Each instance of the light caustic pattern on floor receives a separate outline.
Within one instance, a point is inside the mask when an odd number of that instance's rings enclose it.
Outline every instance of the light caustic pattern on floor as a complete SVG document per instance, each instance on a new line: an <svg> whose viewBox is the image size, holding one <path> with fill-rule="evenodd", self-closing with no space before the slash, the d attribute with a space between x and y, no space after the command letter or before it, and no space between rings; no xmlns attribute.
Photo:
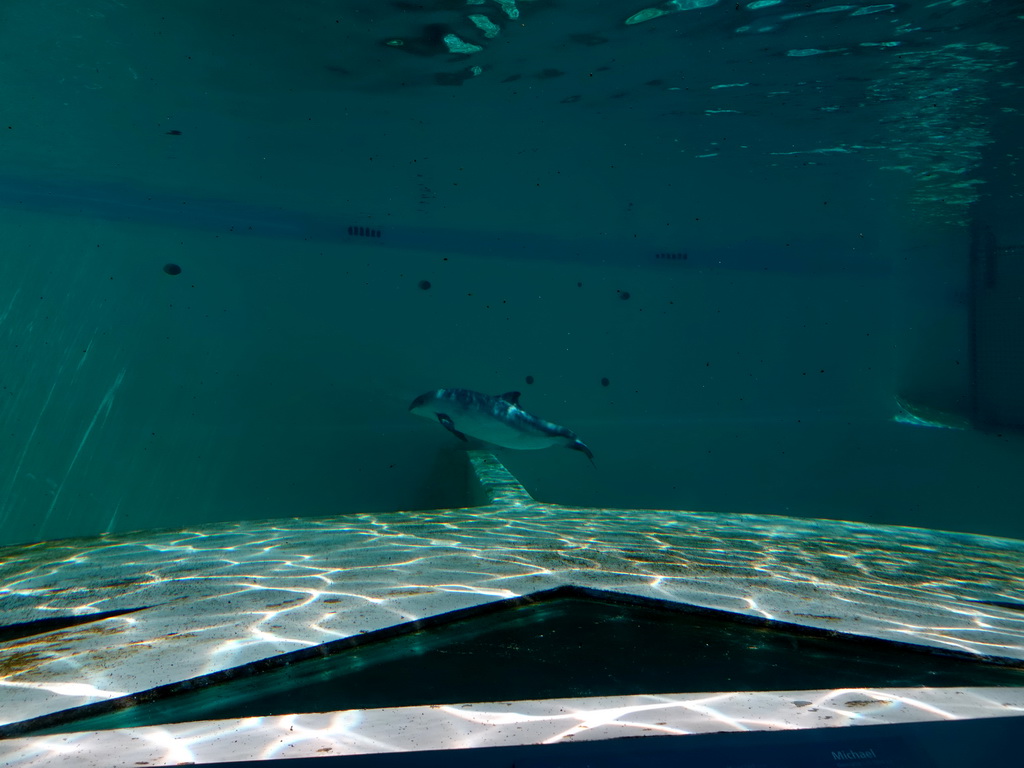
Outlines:
<svg viewBox="0 0 1024 768"><path fill-rule="evenodd" d="M678 735L723 732L825 728L1024 715L1024 688L978 688L956 689L917 688L913 689L847 689L827 691L754 692L603 697L392 708L198 722L107 731L0 740L0 764L31 768L74 765L80 768L110 768L366 754L427 750L476 748L598 740L623 737Z"/></svg>
<svg viewBox="0 0 1024 768"><path fill-rule="evenodd" d="M1024 579L1024 542L987 537L832 521L649 510L582 509L536 502L492 455L476 451L469 456L487 498L484 506L462 509L218 524L192 530L148 532L26 545L0 550L0 625L127 609L144 609L81 626L0 643L0 726L189 679L311 646L465 608L567 585L689 604L802 625L994 657L1024 660Z"/></svg>

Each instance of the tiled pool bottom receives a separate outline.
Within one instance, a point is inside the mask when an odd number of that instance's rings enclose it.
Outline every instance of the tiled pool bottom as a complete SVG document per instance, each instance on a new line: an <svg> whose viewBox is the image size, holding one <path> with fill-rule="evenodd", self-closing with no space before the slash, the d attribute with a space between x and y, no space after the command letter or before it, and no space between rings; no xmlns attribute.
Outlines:
<svg viewBox="0 0 1024 768"><path fill-rule="evenodd" d="M0 642L0 732L15 736L30 723L55 724L75 708L130 696L330 642L455 611L566 586L716 609L753 617L1014 662L1024 661L1024 543L996 538L829 521L640 510L579 509L536 503L492 455L469 454L486 499L484 506L464 509L213 525L189 531L161 531L13 547L0 551L0 624L7 626L49 618L139 609L91 623ZM469 746L511 739L607 738L632 733L675 733L738 729L814 727L923 719L1024 714L1024 693L1020 687L764 693L731 692L420 707L195 723L88 734L44 736L0 742L0 756L42 765L73 749L77 760L92 751L132 764L117 743L146 744L149 764L208 760L207 745L245 742L257 756L295 756L309 746L309 755Z"/></svg>

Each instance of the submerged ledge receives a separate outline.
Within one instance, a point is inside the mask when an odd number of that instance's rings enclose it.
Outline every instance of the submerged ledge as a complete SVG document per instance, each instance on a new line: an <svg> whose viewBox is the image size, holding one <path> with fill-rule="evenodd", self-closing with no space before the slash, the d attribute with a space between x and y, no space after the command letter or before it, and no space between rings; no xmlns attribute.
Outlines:
<svg viewBox="0 0 1024 768"><path fill-rule="evenodd" d="M410 707L197 722L106 731L62 734L0 741L0 761L26 768L47 768L72 762L81 768L128 768L140 765L154 766L380 754L422 751L561 744L626 738L888 725L1024 715L1024 689L982 688L890 688L609 697L463 704L455 706Z"/></svg>
<svg viewBox="0 0 1024 768"><path fill-rule="evenodd" d="M78 707L111 702L340 640L558 588L588 589L730 613L747 618L914 645L1018 666L1024 655L1024 542L991 537L836 521L651 510L577 508L536 502L492 454L469 452L484 505L470 508L216 524L178 531L151 531L10 547L0 550L0 626L126 610L130 613L0 643L0 735L15 736L32 721L74 719Z"/></svg>

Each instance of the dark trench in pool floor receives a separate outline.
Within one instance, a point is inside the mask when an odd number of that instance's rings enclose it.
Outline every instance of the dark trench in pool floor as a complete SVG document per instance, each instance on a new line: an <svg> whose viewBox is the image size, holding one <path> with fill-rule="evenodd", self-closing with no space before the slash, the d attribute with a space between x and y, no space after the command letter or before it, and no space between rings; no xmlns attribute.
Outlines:
<svg viewBox="0 0 1024 768"><path fill-rule="evenodd" d="M1024 685L1024 667L987 662L904 645L733 617L726 613L611 601L575 595L522 604L342 650L334 655L301 661L258 674L177 693L115 711L32 732L45 733L108 729L201 720L416 705L615 695L700 692L830 689L847 687L972 686Z"/></svg>
<svg viewBox="0 0 1024 768"><path fill-rule="evenodd" d="M73 616L61 616L44 618L0 626L0 642L7 642L79 626L144 610L149 606L117 610Z"/></svg>

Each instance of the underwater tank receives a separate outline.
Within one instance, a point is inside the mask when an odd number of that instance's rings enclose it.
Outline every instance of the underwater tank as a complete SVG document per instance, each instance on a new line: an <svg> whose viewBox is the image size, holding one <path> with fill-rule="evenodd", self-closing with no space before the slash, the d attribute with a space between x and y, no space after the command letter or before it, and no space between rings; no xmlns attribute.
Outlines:
<svg viewBox="0 0 1024 768"><path fill-rule="evenodd" d="M877 766L988 765L1012 748L1024 718L1024 228L1021 219L1024 12L1011 0L854 4L677 0L659 4L533 0L140 3L114 0L10 0L2 10L0 341L0 763L20 767L320 762L326 766L824 765Z"/></svg>

